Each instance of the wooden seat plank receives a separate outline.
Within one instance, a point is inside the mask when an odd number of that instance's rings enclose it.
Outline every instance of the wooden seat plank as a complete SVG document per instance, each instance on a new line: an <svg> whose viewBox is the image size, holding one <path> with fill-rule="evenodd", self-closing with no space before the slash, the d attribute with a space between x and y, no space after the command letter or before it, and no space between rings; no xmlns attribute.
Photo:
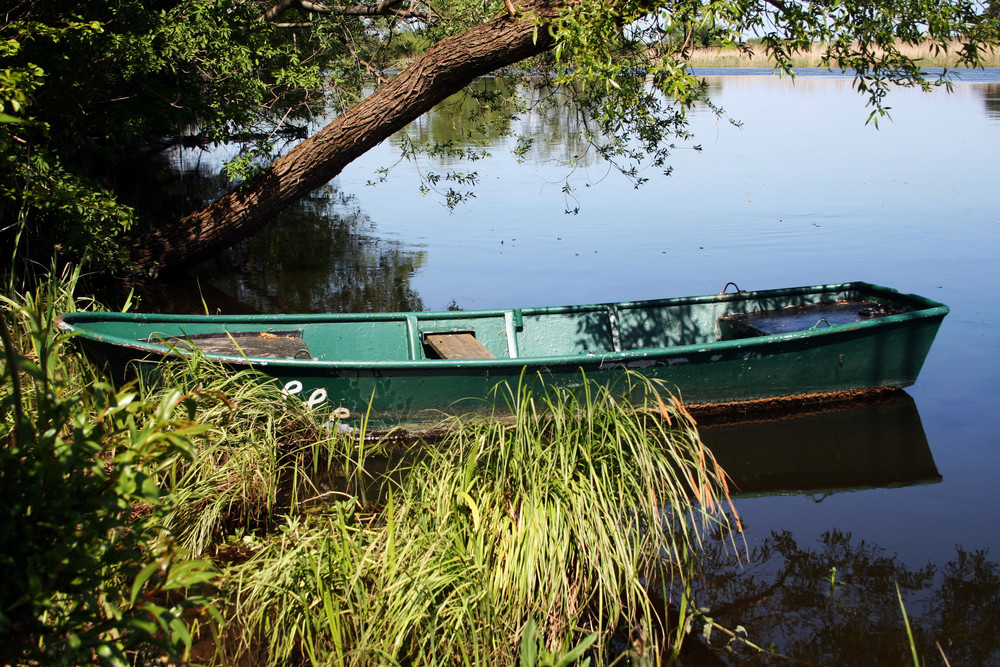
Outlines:
<svg viewBox="0 0 1000 667"><path fill-rule="evenodd" d="M462 359L495 358L493 354L486 348L470 333L434 333L425 335L425 340L429 347L443 359Z"/></svg>

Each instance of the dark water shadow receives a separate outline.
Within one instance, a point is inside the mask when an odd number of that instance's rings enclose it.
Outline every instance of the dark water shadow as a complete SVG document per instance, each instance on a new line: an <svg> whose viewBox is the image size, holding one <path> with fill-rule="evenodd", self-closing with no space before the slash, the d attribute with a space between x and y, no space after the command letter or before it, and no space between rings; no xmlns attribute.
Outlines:
<svg viewBox="0 0 1000 667"><path fill-rule="evenodd" d="M793 493L810 494L818 501L831 493L848 490L895 487L941 482L942 478L934 462L917 408L912 398L901 389L880 395L877 399L847 406L788 413L777 416L764 415L734 423L703 426L699 429L701 437L730 476L737 494L760 495Z"/></svg>
<svg viewBox="0 0 1000 667"><path fill-rule="evenodd" d="M994 120L1000 120L1000 83L989 83L985 84L975 84L971 86L971 89L982 98L985 114L990 118Z"/></svg>
<svg viewBox="0 0 1000 667"><path fill-rule="evenodd" d="M427 260L425 250L382 236L374 223L351 197L328 185L293 204L255 234L182 275L165 275L155 280L132 279L96 288L103 302L116 309L131 297L133 309L162 313L208 314L423 311L422 301L411 286L411 279ZM220 171L222 158L214 152L196 149L173 149L151 156L141 164L121 166L118 180L121 200L137 209L146 226L167 225L211 201L233 187Z"/></svg>
<svg viewBox="0 0 1000 667"><path fill-rule="evenodd" d="M254 235L182 275L166 276L159 280L130 284L139 300L139 308L144 312L200 314L309 313L412 311L424 310L422 301L411 285L411 279L425 261L425 251L388 239L381 238L373 222L349 199L332 190L299 201Z"/></svg>
<svg viewBox="0 0 1000 667"><path fill-rule="evenodd" d="M380 236L374 223L353 199L329 188L299 201L254 235L196 268L194 273L202 282L224 292L258 312L267 313L312 313L414 311L423 310L423 303L411 286L411 279L425 261L425 251Z"/></svg>

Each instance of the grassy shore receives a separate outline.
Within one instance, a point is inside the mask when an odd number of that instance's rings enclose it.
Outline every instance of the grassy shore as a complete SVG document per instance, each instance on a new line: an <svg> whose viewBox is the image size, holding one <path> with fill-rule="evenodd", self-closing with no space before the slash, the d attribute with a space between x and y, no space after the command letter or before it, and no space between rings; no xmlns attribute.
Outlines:
<svg viewBox="0 0 1000 667"><path fill-rule="evenodd" d="M704 48L694 50L689 62L690 67L717 67L721 68L756 67L773 67L775 63L764 51L763 46L758 46L751 55L720 48ZM929 68L956 67L958 63L958 53L960 46L956 41L947 51L936 51L929 45L916 46L910 45L899 45L902 54L919 60L922 66ZM798 53L793 59L793 67L798 68L808 68L823 67L823 51L820 45L815 45L810 51ZM984 67L1000 67L1000 52L993 52L984 56Z"/></svg>
<svg viewBox="0 0 1000 667"><path fill-rule="evenodd" d="M17 576L0 577L0 665L463 665L546 667L577 665L717 664L728 658L747 665L795 662L755 643L754 635L777 621L798 656L823 655L811 664L903 664L940 651L942 637L961 664L981 664L995 653L997 622L988 614L1000 583L997 566L980 553L960 557L948 577L957 591L940 591L955 622L910 624L900 590L921 591L931 570L912 571L847 533L832 530L822 549L799 548L789 532L777 533L751 553L739 538L739 521L723 474L690 415L659 386L633 375L647 401L625 406L599 387L582 381L577 392L553 388L530 393L511 388L513 419L460 419L404 452L405 470L375 465L400 451L397 440L327 422L259 375L237 373L199 357L161 367L156 385L111 386L54 326L57 314L95 305L72 297L74 275L27 295L0 295L0 565Z"/></svg>
<svg viewBox="0 0 1000 667"><path fill-rule="evenodd" d="M599 387L583 382L583 394L557 389L532 394L512 388L514 420L454 420L436 441L422 444L406 475L378 481L388 492L371 499L358 491L373 482L367 460L396 444L353 430L332 427L262 378L232 372L197 356L161 369L156 385L110 386L55 328L55 315L78 308L69 278L29 295L0 298L0 379L1 563L22 575L0 582L0 664L149 664L157 660L188 663L284 665L537 665L671 662L698 621L688 575L707 532L727 534L728 493L723 474L682 405L649 383L644 406L623 406Z"/></svg>

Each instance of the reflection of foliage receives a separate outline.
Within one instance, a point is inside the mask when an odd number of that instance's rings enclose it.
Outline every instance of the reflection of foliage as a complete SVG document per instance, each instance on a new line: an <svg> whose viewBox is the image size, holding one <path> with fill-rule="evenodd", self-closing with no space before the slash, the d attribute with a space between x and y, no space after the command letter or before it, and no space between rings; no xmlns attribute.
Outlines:
<svg viewBox="0 0 1000 667"><path fill-rule="evenodd" d="M477 172L453 168L458 163L476 161L490 156L490 149L514 133L514 123L524 106L515 78L483 78L459 93L452 96L431 111L415 121L404 131L393 137L400 147L401 159L414 163L421 182L420 193L440 200L450 210L476 196L471 189L454 189L474 187L478 180ZM424 159L445 169L444 174L424 169L419 165ZM391 168L379 169L381 182L387 180ZM530 142L524 137L521 146Z"/></svg>
<svg viewBox="0 0 1000 667"><path fill-rule="evenodd" d="M660 94L647 86L643 76L630 77L613 90L593 90L572 82L557 85L551 78L525 73L505 72L503 76L482 78L414 122L393 140L400 145L401 159L413 162L420 177L422 194L439 197L449 209L475 196L474 191L455 190L456 186L476 185L476 174L456 165L489 157L494 149L510 150L520 162L530 153L536 162L551 162L566 166L566 182L563 190L569 200L578 186L569 183L579 169L592 166L603 160L638 186L649 180L644 171L650 167L668 173L667 158L678 145L691 145L684 114ZM601 117L601 105L615 95L636 95L640 98L628 123L639 126L650 110L658 110L664 118L652 123L652 115L634 136L623 137L623 119ZM380 169L378 182L385 182L392 167ZM715 110L706 100L707 108Z"/></svg>
<svg viewBox="0 0 1000 667"><path fill-rule="evenodd" d="M457 142L463 145L491 144L496 138L507 135L519 113L523 111L523 102L514 78L504 77L489 77L478 80L473 85L443 102L430 112L412 123L407 130L411 143L421 146L430 146L443 142Z"/></svg>
<svg viewBox="0 0 1000 667"><path fill-rule="evenodd" d="M741 562L727 559L720 547L705 559L696 598L709 609L705 614L725 628L745 628L751 641L806 664L827 665L842 664L905 665L911 653L896 593L896 584L903 593L918 652L925 657L939 655L938 642L952 664L987 664L1000 658L1000 570L997 563L988 560L984 552L969 553L959 548L955 559L938 568L931 564L914 570L874 544L852 541L851 534L834 530L823 534L816 549L802 549L788 532L774 533ZM772 657L749 649L735 649L736 642L729 642L730 658L737 664L766 664ZM720 645L719 634L714 635L713 644Z"/></svg>
<svg viewBox="0 0 1000 667"><path fill-rule="evenodd" d="M942 569L938 594L929 602L931 627L939 629L938 639L953 665L964 664L987 664L1000 658L1000 568L997 563L987 559L987 553L983 551L967 552L959 549L956 559L948 562Z"/></svg>
<svg viewBox="0 0 1000 667"><path fill-rule="evenodd" d="M983 84L973 86L972 89L982 95L984 107L988 116L994 119L1000 119L1000 84Z"/></svg>
<svg viewBox="0 0 1000 667"><path fill-rule="evenodd" d="M239 300L262 312L352 312L421 310L423 305L410 286L410 277L421 267L423 255L376 236L374 223L345 196L318 193L283 212L274 223L221 255L212 266L204 267L212 282Z"/></svg>

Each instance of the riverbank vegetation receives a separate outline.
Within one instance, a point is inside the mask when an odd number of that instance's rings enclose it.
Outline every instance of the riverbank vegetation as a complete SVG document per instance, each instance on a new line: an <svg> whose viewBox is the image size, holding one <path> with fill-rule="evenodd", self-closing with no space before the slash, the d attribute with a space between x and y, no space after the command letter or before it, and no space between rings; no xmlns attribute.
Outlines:
<svg viewBox="0 0 1000 667"><path fill-rule="evenodd" d="M694 664L846 663L903 664L913 655L947 655L953 664L984 664L996 657L1000 566L984 552L963 551L947 564L912 568L878 548L833 529L815 545L798 545L791 533L776 533L747 550L724 476L684 408L651 384L638 410L614 402L596 386L576 394L554 389L533 395L512 391L516 417L502 420L454 420L404 447L390 435L324 420L254 375L231 373L199 357L159 368L157 383L113 388L53 325L58 313L95 304L72 298L71 280L2 301L0 385L0 563L9 575L0 579L0 661L4 664L102 664L443 665Z"/></svg>
<svg viewBox="0 0 1000 667"><path fill-rule="evenodd" d="M707 535L731 535L725 478L682 407L651 384L638 410L617 404L596 385L581 394L555 389L534 396L513 389L514 420L456 421L412 452L404 475L371 478L367 461L387 453L391 440L368 437L362 425L325 423L272 385L230 374L201 358L162 369L157 382L113 389L53 326L56 314L76 307L69 288L49 285L36 293L4 300L2 503L2 557L5 571L23 573L0 584L0 642L3 662L130 664L159 656L223 664L547 664L587 658L601 664L622 656L655 663L678 656L697 615L687 576Z"/></svg>
<svg viewBox="0 0 1000 667"><path fill-rule="evenodd" d="M183 401L190 400L174 388L153 399L132 388L116 389L67 349L54 327L55 315L74 304L62 282L53 281L37 292L17 298L0 298L0 332L4 341L0 393L0 563L5 574L0 583L0 661L4 664L74 664L99 660L107 664L129 664L136 650L178 654L190 640L189 612L215 614L206 585L218 575L209 561L193 559L158 527L171 503L161 476L194 454L193 438L206 430L184 416Z"/></svg>

